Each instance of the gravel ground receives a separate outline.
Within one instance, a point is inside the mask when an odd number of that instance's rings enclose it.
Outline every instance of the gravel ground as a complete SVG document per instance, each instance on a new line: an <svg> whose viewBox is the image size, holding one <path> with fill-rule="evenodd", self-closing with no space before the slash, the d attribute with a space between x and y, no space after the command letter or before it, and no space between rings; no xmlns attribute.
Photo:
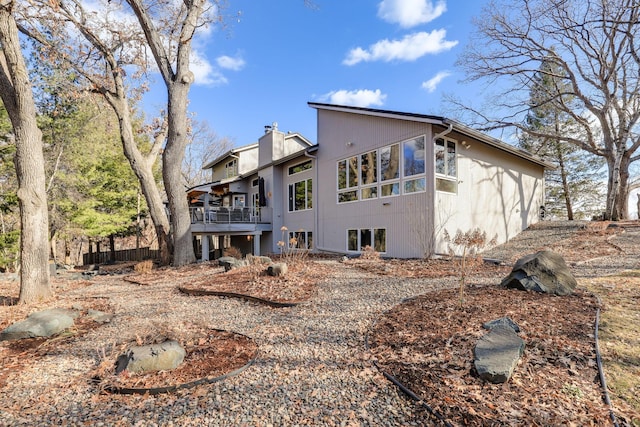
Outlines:
<svg viewBox="0 0 640 427"><path fill-rule="evenodd" d="M53 346L48 354L36 363L12 374L0 397L0 425L105 425L168 426L213 425L217 426L350 425L392 426L433 425L420 410L378 372L368 358L364 341L368 330L379 314L407 298L439 288L457 286L454 278L433 280L378 277L334 261L322 261L330 264L332 273L319 287L318 294L310 301L296 307L276 309L237 300L212 297L191 297L178 293L172 283L150 286L138 286L113 276L98 276L89 287L78 288L64 294L61 305L88 298L106 299L117 315L113 321L76 339L61 353ZM170 395L148 396L100 395L89 381L89 374L100 361L100 352L116 342L122 343L144 332L194 326L229 330L251 336L259 346L259 355L255 364L236 377ZM525 250L562 238L580 224L544 228L531 235L526 231L507 245L488 252L489 257L498 258L514 251ZM595 260L575 266L577 277L600 275L612 268L638 268L638 258L618 257L617 259ZM623 247L638 242L639 229L616 237L612 242Z"/></svg>
<svg viewBox="0 0 640 427"><path fill-rule="evenodd" d="M364 341L367 330L378 315L407 297L427 292L437 286L454 286L456 281L449 279L441 281L382 279L332 261L324 261L331 263L333 274L321 285L317 297L297 307L276 309L236 300L211 297L189 297L177 293L171 284L144 288L112 277L97 277L93 285L67 293L66 299L107 298L117 315L113 322L90 332L72 344L73 354L50 354L35 365L14 374L0 400L0 425L30 425L39 424L62 425L214 425L218 426L345 425L423 425L422 415L414 413L415 407L381 375L367 358ZM87 373L99 362L98 347L134 338L137 331L164 330L192 324L238 332L252 337L259 345L259 355L255 364L234 378L171 395L149 396L97 396L97 389L88 383Z"/></svg>

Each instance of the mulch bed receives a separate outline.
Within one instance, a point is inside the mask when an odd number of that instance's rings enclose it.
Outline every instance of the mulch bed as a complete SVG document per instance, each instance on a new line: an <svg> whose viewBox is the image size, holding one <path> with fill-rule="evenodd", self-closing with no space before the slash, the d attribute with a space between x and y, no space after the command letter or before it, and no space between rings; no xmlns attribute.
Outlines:
<svg viewBox="0 0 640 427"><path fill-rule="evenodd" d="M224 269L215 265L186 267L178 270L170 279L185 293L205 295L215 293L227 293L229 297L234 294L279 303L298 303L309 300L315 294L317 283L325 277L328 270L328 266L312 261L287 262L289 272L283 276L269 276L266 272L266 264L257 264L239 268L224 273ZM158 280L159 272L153 271L147 274L130 276L129 280L142 285L149 285Z"/></svg>
<svg viewBox="0 0 640 427"><path fill-rule="evenodd" d="M382 370L393 375L449 421L463 425L608 425L608 408L603 404L596 363L593 331L597 304L596 298L579 289L574 295L561 297L489 286L467 288L463 304L459 305L458 290L444 290L417 297L395 307L379 318L368 340L372 352ZM478 338L488 332L482 328L482 323L504 316L510 316L521 328L520 336L526 341L526 348L512 378L506 384L490 384L478 378L473 365L473 349Z"/></svg>
<svg viewBox="0 0 640 427"><path fill-rule="evenodd" d="M117 357L126 351L125 347L121 349L122 353L114 352L105 358L96 370L94 377L99 383L99 387L104 390L128 394L136 393L143 394L147 392L154 394L158 392L174 391L182 387L187 387L217 380L249 364L256 357L258 349L257 344L248 337L233 332L218 330L210 330L181 344L185 347L186 355L183 363L174 370L140 373L132 373L125 371L116 376L115 371L115 362Z"/></svg>

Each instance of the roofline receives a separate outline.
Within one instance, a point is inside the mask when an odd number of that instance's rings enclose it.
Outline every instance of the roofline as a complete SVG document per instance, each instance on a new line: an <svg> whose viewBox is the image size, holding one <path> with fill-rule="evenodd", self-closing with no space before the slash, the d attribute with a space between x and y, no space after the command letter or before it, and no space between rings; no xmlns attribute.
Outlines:
<svg viewBox="0 0 640 427"><path fill-rule="evenodd" d="M308 105L313 108L334 111L356 113L380 117L403 119L434 124L440 124L446 119L445 117L414 113L402 112L387 110L340 105L312 102L308 102Z"/></svg>
<svg viewBox="0 0 640 427"><path fill-rule="evenodd" d="M321 103L312 102L308 102L309 107L317 109L367 115L371 116L412 121L439 125L447 127L451 125L453 131L472 137L482 142L495 148L544 167L548 169L555 169L554 165L526 151L513 146L463 124L455 120L440 116L422 114L378 109Z"/></svg>
<svg viewBox="0 0 640 427"><path fill-rule="evenodd" d="M219 156L213 160L209 162L202 167L203 170L210 168L214 165L220 162L224 159L236 153L239 153L243 151L246 151L253 148L258 147L258 142L254 143L232 149Z"/></svg>

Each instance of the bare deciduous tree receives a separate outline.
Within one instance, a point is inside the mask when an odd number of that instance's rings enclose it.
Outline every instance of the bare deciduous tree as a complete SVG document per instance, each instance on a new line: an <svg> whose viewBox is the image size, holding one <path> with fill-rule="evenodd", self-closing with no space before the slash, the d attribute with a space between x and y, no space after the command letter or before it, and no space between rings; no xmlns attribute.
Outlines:
<svg viewBox="0 0 640 427"><path fill-rule="evenodd" d="M192 242L190 213L182 179L182 167L185 151L188 141L188 124L187 107L189 91L195 75L189 70L193 38L198 28L208 24L216 18L208 15L215 12L216 5L203 0L193 0L176 3L169 0L163 0L145 3L141 0L126 0L133 10L144 33L158 69L166 86L168 102L167 108L168 128L166 145L163 154L163 178L170 210L174 244L173 265L179 266L194 262L195 256ZM168 15L173 24L165 27Z"/></svg>
<svg viewBox="0 0 640 427"><path fill-rule="evenodd" d="M493 83L507 83L493 101L492 110L504 115L500 118L481 113L473 107L464 107L476 114L483 130L513 126L538 138L557 137L540 130L524 128L522 117L530 106L528 102L528 89L542 62L549 61L553 66L548 70L560 70L561 74L549 76L563 82L556 91L550 91L547 98L539 100L539 106L548 105L567 115L582 129L578 132L558 136L562 142L572 144L605 160L608 168L608 177L605 218L613 220L627 218L630 172L630 165L640 158L637 152L640 147L639 121L640 117L640 56L638 46L640 6L636 0L524 0L520 2L496 0L486 6L481 16L475 20L476 33L469 47L457 62L465 69L469 81L481 80ZM574 101L570 104L566 104L567 94Z"/></svg>
<svg viewBox="0 0 640 427"><path fill-rule="evenodd" d="M0 0L0 95L11 120L16 146L15 164L18 181L18 195L20 210L21 233L20 248L20 303L30 303L53 296L49 280L48 259L49 250L48 233L48 217L44 161L42 145L42 135L36 123L36 109L32 89L23 55L21 50L18 30L13 11L15 5L13 0Z"/></svg>
<svg viewBox="0 0 640 427"><path fill-rule="evenodd" d="M233 141L225 137L221 138L210 128L207 122L203 122L192 119L190 128L189 141L185 153L183 164L182 173L185 187L189 188L210 181L212 178L209 171L205 171L201 168L211 161L233 148Z"/></svg>
<svg viewBox="0 0 640 427"><path fill-rule="evenodd" d="M146 56L145 39L135 20L123 18L124 14L117 3L109 4L98 14L80 1L57 2L46 0L31 0L28 8L23 10L22 31L38 42L42 50L40 54L54 57L87 82L80 89L101 94L116 114L124 152L140 184L157 236L163 263L169 263L172 250L169 221L164 208L161 192L157 184L153 169L161 151L166 135L166 120L159 119L145 129L151 137L147 147L141 144L132 107L148 87L146 83L139 80L147 73L149 66ZM76 31L70 31L62 22L71 24Z"/></svg>

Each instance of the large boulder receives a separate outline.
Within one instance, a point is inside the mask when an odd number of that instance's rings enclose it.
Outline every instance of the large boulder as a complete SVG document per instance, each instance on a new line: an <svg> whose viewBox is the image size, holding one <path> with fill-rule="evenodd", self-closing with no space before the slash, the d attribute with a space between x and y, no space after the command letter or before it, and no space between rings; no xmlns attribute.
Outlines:
<svg viewBox="0 0 640 427"><path fill-rule="evenodd" d="M523 340L519 337L511 326L502 324L494 326L486 335L479 338L474 349L474 365L480 378L492 383L504 383L511 377L524 350L525 344Z"/></svg>
<svg viewBox="0 0 640 427"><path fill-rule="evenodd" d="M140 346L133 346L124 354L118 357L116 361L116 374L126 370L130 372L144 372L166 370L173 370L183 363L186 352L182 346L176 340L167 340L162 343Z"/></svg>
<svg viewBox="0 0 640 427"><path fill-rule="evenodd" d="M267 267L267 274L270 276L274 276L276 277L281 276L285 276L288 272L288 267L286 263L273 263Z"/></svg>
<svg viewBox="0 0 640 427"><path fill-rule="evenodd" d="M79 315L78 311L57 308L53 308L30 314L26 319L12 324L0 333L0 341L21 339L39 337L49 337L57 334L74 325L74 319Z"/></svg>
<svg viewBox="0 0 640 427"><path fill-rule="evenodd" d="M552 251L544 250L533 254L527 255L519 259L514 266L511 273L502 281L502 285L508 288L514 288L522 290L528 290L559 295L567 295L572 294L577 284L576 280L568 268L562 256Z"/></svg>
<svg viewBox="0 0 640 427"><path fill-rule="evenodd" d="M250 264L245 260L235 258L233 257L226 256L218 258L218 264L224 267L226 272L238 268L245 267Z"/></svg>

